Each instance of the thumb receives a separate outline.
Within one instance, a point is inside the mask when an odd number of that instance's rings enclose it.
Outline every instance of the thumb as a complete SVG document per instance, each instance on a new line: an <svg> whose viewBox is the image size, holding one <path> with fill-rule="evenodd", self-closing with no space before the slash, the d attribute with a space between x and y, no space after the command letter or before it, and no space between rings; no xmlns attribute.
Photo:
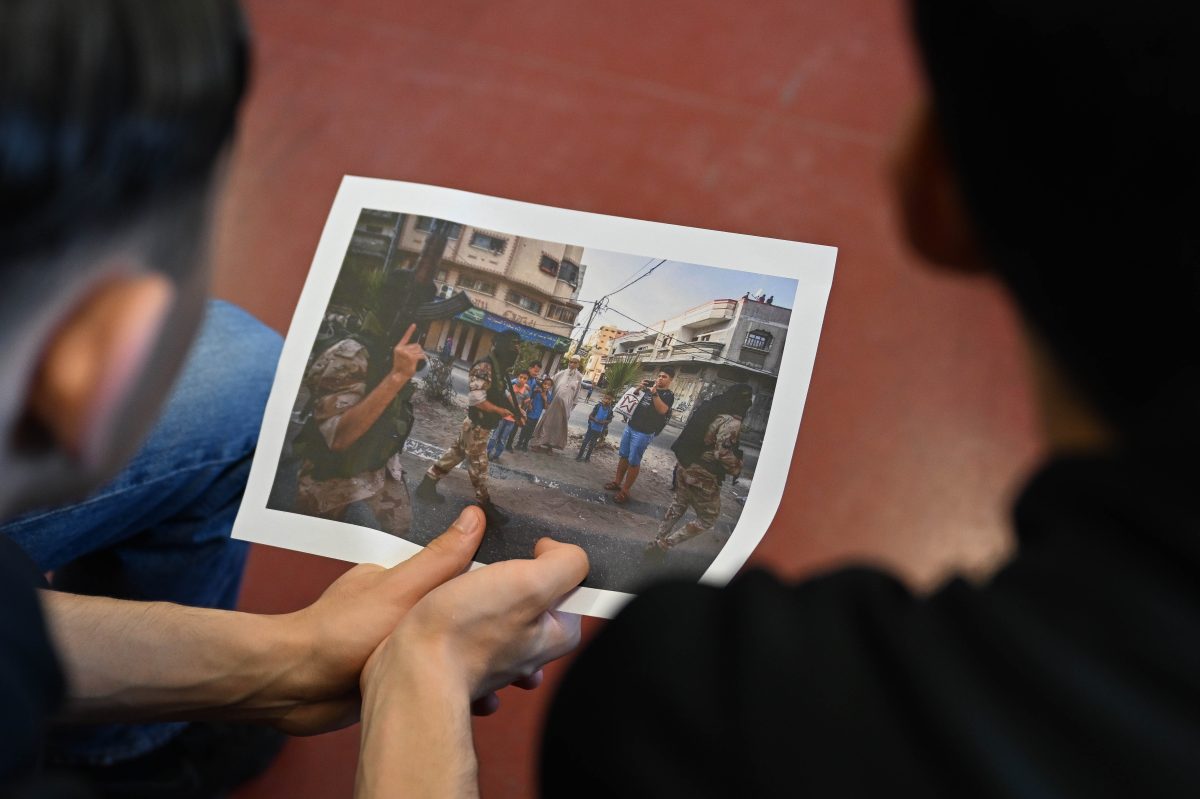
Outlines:
<svg viewBox="0 0 1200 799"><path fill-rule="evenodd" d="M537 579L531 582L531 586L543 605L548 606L579 585L586 577L590 568L588 557L583 549L575 545L556 541L549 538L542 538L535 544L535 559Z"/></svg>
<svg viewBox="0 0 1200 799"><path fill-rule="evenodd" d="M484 514L477 506L467 506L447 530L427 544L423 549L407 560L390 569L387 579L401 580L406 592L412 592L414 601L443 583L462 573L469 565L480 544L485 526Z"/></svg>

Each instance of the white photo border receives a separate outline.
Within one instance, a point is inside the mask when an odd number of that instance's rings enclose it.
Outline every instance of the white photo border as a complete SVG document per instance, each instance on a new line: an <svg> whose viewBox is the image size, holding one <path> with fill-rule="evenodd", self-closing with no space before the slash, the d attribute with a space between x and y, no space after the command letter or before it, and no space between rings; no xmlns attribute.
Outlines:
<svg viewBox="0 0 1200 799"><path fill-rule="evenodd" d="M782 498L814 364L820 332L831 286L837 251L834 247L749 236L556 208L415 183L345 176L334 200L288 332L271 391L246 491L232 532L235 538L348 561L393 565L419 552L422 546L374 529L267 508L293 407L308 358L363 208L433 217L535 239L673 261L790 278L798 282L773 402L749 496L732 534L700 580L707 585L725 585L742 566L768 529ZM565 598L560 609L609 619L634 595L623 592L581 587Z"/></svg>

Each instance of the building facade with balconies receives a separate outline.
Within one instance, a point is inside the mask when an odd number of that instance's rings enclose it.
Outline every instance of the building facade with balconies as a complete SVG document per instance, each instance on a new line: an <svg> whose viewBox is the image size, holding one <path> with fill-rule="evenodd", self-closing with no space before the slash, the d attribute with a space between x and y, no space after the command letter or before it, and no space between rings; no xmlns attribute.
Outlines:
<svg viewBox="0 0 1200 799"><path fill-rule="evenodd" d="M448 239L435 280L439 297L465 291L475 307L453 319L432 322L425 339L426 349L449 353L456 359L472 362L490 351L493 333L512 329L541 349L543 366L552 370L571 344L570 336L582 306L577 301L587 267L581 263L582 247L537 240L467 225L450 223ZM367 259L387 268L413 269L435 220L426 217L365 209L361 214L346 261Z"/></svg>
<svg viewBox="0 0 1200 799"><path fill-rule="evenodd" d="M627 334L629 332L610 325L603 325L590 336L585 345L588 354L587 359L582 370L587 378L593 381L597 381L603 372L605 359L611 354L613 341Z"/></svg>
<svg viewBox="0 0 1200 799"><path fill-rule="evenodd" d="M754 407L743 422L743 437L749 442L760 442L765 431L787 334L791 309L746 296L739 299L716 299L687 310L672 318L656 322L646 330L621 336L613 341L613 352L603 361L639 360L647 377L666 365L674 366L677 372L672 385L676 400L671 424L683 425L696 405L732 384L742 382L750 384L755 390Z"/></svg>

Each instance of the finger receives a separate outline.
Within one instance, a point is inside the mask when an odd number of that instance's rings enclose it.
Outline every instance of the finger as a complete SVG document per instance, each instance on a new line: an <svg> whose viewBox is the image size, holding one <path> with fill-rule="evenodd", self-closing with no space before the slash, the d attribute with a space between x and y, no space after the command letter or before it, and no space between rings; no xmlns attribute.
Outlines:
<svg viewBox="0 0 1200 799"><path fill-rule="evenodd" d="M538 670L527 676L514 681L512 685L523 690L534 690L540 686L544 680L544 673L542 669Z"/></svg>
<svg viewBox="0 0 1200 799"><path fill-rule="evenodd" d="M474 716L488 716L493 714L499 710L500 704L499 698L494 691L476 700L471 703L471 711Z"/></svg>
<svg viewBox="0 0 1200 799"><path fill-rule="evenodd" d="M405 333L397 346L401 347L409 344L413 335L416 330L416 324L412 322L408 327Z"/></svg>
<svg viewBox="0 0 1200 799"><path fill-rule="evenodd" d="M417 600L433 589L465 571L469 567L482 539L485 523L484 515L478 507L468 505L446 531L431 541L420 551L407 560L389 570L388 578L401 582L405 591Z"/></svg>
<svg viewBox="0 0 1200 799"><path fill-rule="evenodd" d="M534 588L537 597L543 605L548 607L563 595L579 585L587 575L590 567L586 553L579 546L555 541L549 538L541 538L535 546L535 558L531 563L536 569L536 577Z"/></svg>

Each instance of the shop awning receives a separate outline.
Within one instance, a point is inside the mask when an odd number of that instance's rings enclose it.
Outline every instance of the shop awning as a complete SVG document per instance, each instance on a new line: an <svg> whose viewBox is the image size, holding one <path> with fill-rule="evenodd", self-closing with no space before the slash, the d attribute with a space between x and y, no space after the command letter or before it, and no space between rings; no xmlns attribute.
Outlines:
<svg viewBox="0 0 1200 799"><path fill-rule="evenodd" d="M491 313L478 308L472 308L459 314L454 318L497 332L511 331L515 332L520 336L522 341L530 341L545 347L555 352L565 353L569 348L572 340L546 331L540 330Z"/></svg>

